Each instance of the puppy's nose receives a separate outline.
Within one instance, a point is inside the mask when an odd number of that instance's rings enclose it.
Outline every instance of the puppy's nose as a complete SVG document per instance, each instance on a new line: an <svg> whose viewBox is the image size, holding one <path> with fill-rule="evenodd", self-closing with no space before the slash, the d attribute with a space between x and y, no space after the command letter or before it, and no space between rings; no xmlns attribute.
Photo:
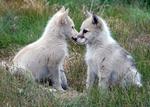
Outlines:
<svg viewBox="0 0 150 107"><path fill-rule="evenodd" d="M72 37L73 40L76 41L77 41L77 38L76 37Z"/></svg>
<svg viewBox="0 0 150 107"><path fill-rule="evenodd" d="M82 39L85 37L82 35L77 36Z"/></svg>

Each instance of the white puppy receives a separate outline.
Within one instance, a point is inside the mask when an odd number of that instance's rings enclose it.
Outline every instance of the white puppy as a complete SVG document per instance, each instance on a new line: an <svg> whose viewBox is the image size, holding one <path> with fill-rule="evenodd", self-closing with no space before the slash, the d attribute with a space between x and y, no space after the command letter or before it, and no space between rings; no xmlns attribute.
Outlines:
<svg viewBox="0 0 150 107"><path fill-rule="evenodd" d="M81 30L77 37L73 39L79 43L82 44L86 44L86 49L85 60L88 67L87 70L87 75L86 88L88 88L92 86L94 82L96 77L98 77L99 81L99 86L103 88L107 88L113 85L117 85L126 86L132 84L134 84L138 86L142 86L141 81L141 77L136 68L133 60L129 53L120 46L112 37L110 33L110 31L106 23L102 18L90 13L88 13L88 19L84 20L81 26Z"/></svg>
<svg viewBox="0 0 150 107"><path fill-rule="evenodd" d="M51 82L53 87L59 90L67 89L67 80L63 69L63 65L65 57L68 55L67 43L66 40L67 38L71 38L72 36L77 35L77 31L75 30L73 21L72 20L68 15L68 8L66 11L64 7L56 13L49 21L41 38L34 42L28 45L19 51L13 60L14 66L16 66L27 70L31 72L35 80L39 82L43 82L47 80Z"/></svg>

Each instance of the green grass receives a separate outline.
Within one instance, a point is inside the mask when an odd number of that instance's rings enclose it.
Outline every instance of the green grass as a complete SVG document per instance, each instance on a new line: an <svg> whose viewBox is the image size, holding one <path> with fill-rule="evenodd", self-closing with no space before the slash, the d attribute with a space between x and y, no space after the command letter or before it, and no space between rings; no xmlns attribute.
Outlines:
<svg viewBox="0 0 150 107"><path fill-rule="evenodd" d="M0 80L1 78L0 85L0 106L3 107L8 106L12 106L17 107L15 106L28 107L39 107L48 106L53 107L51 106L57 105L55 100L56 100L53 96L50 91L40 87L39 85L35 83L30 79L26 77L18 76L11 76L6 70L0 69Z"/></svg>
<svg viewBox="0 0 150 107"><path fill-rule="evenodd" d="M39 85L26 78L20 77L14 77L12 76L4 70L0 68L0 106L33 106L50 107L54 106L67 107L120 107L149 107L150 105L150 43L150 25L149 27L150 19L150 2L147 0L132 0L94 0L92 10L97 14L103 17L108 23L112 32L112 36L125 48L130 52L135 59L136 64L139 71L142 75L143 82L143 86L140 90L134 87L130 87L129 89L123 89L119 87L114 88L110 91L103 91L95 87L89 92L83 95L68 101L55 98L51 93L40 88ZM47 22L58 9L63 5L70 9L70 15L74 22L78 31L82 22L86 18L83 14L84 8L90 10L91 6L91 0L46 0L50 2L38 0L30 6L31 3L26 3L21 0L9 1L11 0L0 0L0 61L11 55L18 50L18 48L22 47L36 40L41 36L45 26ZM82 46L69 42L70 59L67 63L67 75L69 86L78 91L79 92L83 92L85 88L86 72L86 66L84 62L84 57L85 50L84 46Z"/></svg>

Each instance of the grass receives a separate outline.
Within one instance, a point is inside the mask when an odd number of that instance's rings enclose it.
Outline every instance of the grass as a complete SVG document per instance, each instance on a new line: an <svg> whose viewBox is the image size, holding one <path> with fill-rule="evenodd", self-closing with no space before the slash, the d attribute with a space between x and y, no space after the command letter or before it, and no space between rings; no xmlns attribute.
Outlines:
<svg viewBox="0 0 150 107"><path fill-rule="evenodd" d="M130 87L129 89L121 89L119 86L110 91L105 91L100 90L96 87L82 96L79 96L71 100L65 100L54 98L51 92L43 90L39 85L26 78L20 77L13 77L3 69L0 69L0 106L29 106L50 107L54 106L67 107L100 107L98 106L107 107L149 107L150 105L150 64L150 29L149 25L150 21L150 14L149 1L145 2L138 0L94 0L92 10L97 14L103 17L108 23L112 32L112 36L125 48L130 52L135 59L136 64L139 71L142 75L143 82L143 86L140 90L134 87ZM0 60L15 54L18 50L20 48L36 40L41 36L45 26L47 22L54 13L63 5L66 7L70 8L70 15L74 21L76 26L76 29L79 30L81 24L84 19L83 11L86 9L90 10L91 5L91 1L85 0L44 0L25 0L27 1L17 0L13 1L9 0L0 0ZM86 72L86 66L84 62L84 57L85 50L84 46L80 46L73 43L69 42L70 58L67 62L67 75L69 86L78 91L79 92L83 92L85 88Z"/></svg>
<svg viewBox="0 0 150 107"><path fill-rule="evenodd" d="M55 105L53 104L57 105L54 101L57 100L52 97L53 96L50 92L50 91L40 87L38 84L34 83L31 79L24 77L18 76L14 77L12 76L6 71L2 69L0 69L0 75L1 73L0 80L1 78L0 85L0 106L2 107L6 106L11 107L9 106L14 106L29 107L27 106L34 107L32 106L40 107L47 106L47 105L51 107Z"/></svg>

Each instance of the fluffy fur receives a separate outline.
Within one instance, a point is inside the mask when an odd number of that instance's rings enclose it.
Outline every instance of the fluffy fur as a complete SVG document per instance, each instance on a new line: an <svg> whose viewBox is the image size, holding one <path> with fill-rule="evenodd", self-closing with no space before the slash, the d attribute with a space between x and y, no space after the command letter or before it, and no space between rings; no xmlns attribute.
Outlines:
<svg viewBox="0 0 150 107"><path fill-rule="evenodd" d="M72 20L68 15L68 8L66 11L64 7L56 13L49 21L41 38L36 41L35 42L28 45L19 51L15 57L14 56L13 62L15 66L26 69L26 70L31 72L35 81L42 82L46 80L47 80L52 83L52 86L57 89L60 90L68 89L67 88L68 86L66 76L64 72L63 65L65 57L68 56L68 52L66 39L71 37L77 34L77 32L74 27L74 24Z"/></svg>
<svg viewBox="0 0 150 107"><path fill-rule="evenodd" d="M142 86L141 81L141 77L135 66L133 59L128 52L119 45L111 36L110 31L105 21L100 17L96 15L88 13L88 19L84 20L81 26L81 30L76 38L72 38L76 41L81 44L86 44L86 49L85 60L88 68L87 69L87 73L86 88L92 87L96 77L98 77L99 81L99 86L102 88L107 88L112 86L115 85L127 86L132 84L136 85L140 87Z"/></svg>

